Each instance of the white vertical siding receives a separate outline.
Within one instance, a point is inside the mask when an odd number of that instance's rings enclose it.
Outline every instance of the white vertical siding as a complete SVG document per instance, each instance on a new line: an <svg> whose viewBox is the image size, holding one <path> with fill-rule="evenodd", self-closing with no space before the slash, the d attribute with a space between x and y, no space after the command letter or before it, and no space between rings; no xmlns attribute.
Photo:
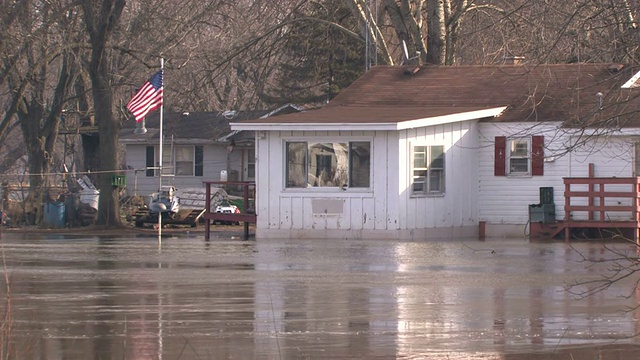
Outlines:
<svg viewBox="0 0 640 360"><path fill-rule="evenodd" d="M270 215L269 198L272 191L270 188L271 181L270 177L271 163L271 159L270 140L273 136L271 132L260 132L255 141L256 161L256 203L255 205L257 217L256 227L259 229L269 229L269 219ZM275 164L276 168L272 171L276 173L282 170L282 163L276 159Z"/></svg>
<svg viewBox="0 0 640 360"><path fill-rule="evenodd" d="M386 229L387 180L385 175L371 180L371 189L350 189L343 191L336 189L285 189L285 141L335 141L372 140L371 166L386 172L387 160L385 155L388 151L386 135L381 139L376 136L374 132L339 132L334 134L323 131L318 132L267 132L264 138L257 137L256 148L258 234L261 229L281 231L285 234L306 234L305 230L316 230L322 232L326 230L350 230L366 228ZM339 200L342 205L342 214L313 214L313 204L314 200ZM380 196L373 195L379 192Z"/></svg>
<svg viewBox="0 0 640 360"><path fill-rule="evenodd" d="M380 131L374 133L372 148L372 175L371 177L373 189L373 208L367 208L367 212L372 212L373 228L377 230L398 229L398 197L393 184L397 182L397 177L396 172L398 168L398 164L396 160L398 157L397 132L384 132Z"/></svg>
<svg viewBox="0 0 640 360"><path fill-rule="evenodd" d="M365 232L368 236L393 237L421 237L431 228L477 227L477 172L478 154L477 127L474 121L459 123L405 131L275 132L266 132L266 136L256 141L258 197L258 235L293 237L361 237ZM333 141L346 142L362 139L372 139L371 156L371 188L342 191L335 189L288 189L284 188L285 166L285 141ZM410 145L417 142L426 145L444 145L446 153L446 195L437 197L410 197ZM328 202L336 205L342 210L334 214L314 213L314 204L324 204ZM414 232L418 228L422 232Z"/></svg>
<svg viewBox="0 0 640 360"><path fill-rule="evenodd" d="M553 187L558 219L563 216L564 194L563 177L587 176L589 163L595 163L596 176L631 176L633 169L633 137L610 136L575 147L576 140L556 123L533 124L529 123L479 123L475 121L462 122L398 131L353 131L265 132L265 137L256 139L256 151L258 235L270 237L377 237L424 238L436 233L440 236L475 236L480 221L508 226L521 230L528 221L529 204L539 204L540 187ZM320 188L306 189L285 189L285 141L335 141L344 142L367 138L372 140L371 157L371 188L341 190ZM494 142L496 136L526 136L543 135L545 151L544 176L494 176ZM411 149L413 145L442 145L445 149L445 194L440 196L417 197L411 196ZM314 204L332 203L342 210L330 214L314 213Z"/></svg>
<svg viewBox="0 0 640 360"><path fill-rule="evenodd" d="M477 125L471 121L406 130L400 132L399 148L401 153L399 164L399 179L400 229L416 229L469 226L477 225L477 165L478 160L477 143ZM411 196L411 148L416 145L435 146L443 145L445 152L445 191L444 195L426 196Z"/></svg>

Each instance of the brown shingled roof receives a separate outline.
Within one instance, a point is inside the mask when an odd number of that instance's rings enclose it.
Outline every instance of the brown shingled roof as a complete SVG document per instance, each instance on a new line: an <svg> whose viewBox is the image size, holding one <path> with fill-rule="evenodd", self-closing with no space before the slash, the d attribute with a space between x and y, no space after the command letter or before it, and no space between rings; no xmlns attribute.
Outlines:
<svg viewBox="0 0 640 360"><path fill-rule="evenodd" d="M239 111L234 113L230 112L219 112L165 113L163 116L163 132L165 137L170 136L180 139L203 139L207 141L214 141L230 132L229 122L250 119L254 119L269 113L266 111ZM149 131L143 135L136 135L132 133L136 125L134 121L129 121L124 124L124 128L120 133L120 140L134 139L137 140L151 140L157 138L159 126L159 112L157 111L148 115L145 119L145 126Z"/></svg>
<svg viewBox="0 0 640 360"><path fill-rule="evenodd" d="M241 122L246 123L284 124L323 123L397 123L405 121L507 106L507 110L498 117L484 120L505 122L522 121L563 121L566 126L617 126L640 127L640 119L633 114L640 107L639 90L619 88L639 70L615 64L578 64L462 66L423 66L413 75L413 68L382 66L374 67L344 90L326 106L317 110ZM615 118L615 124L609 122Z"/></svg>

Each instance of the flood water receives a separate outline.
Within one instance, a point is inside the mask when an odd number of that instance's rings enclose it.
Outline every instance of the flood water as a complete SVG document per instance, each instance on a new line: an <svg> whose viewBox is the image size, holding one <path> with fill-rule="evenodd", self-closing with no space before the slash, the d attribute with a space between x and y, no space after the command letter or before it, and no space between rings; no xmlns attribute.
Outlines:
<svg viewBox="0 0 640 360"><path fill-rule="evenodd" d="M372 240L242 240L218 238L205 243L203 236L165 236L160 247L156 237L114 238L19 235L4 232L0 238L6 278L1 281L0 309L3 313L0 349L2 358L23 359L501 359L637 359L640 347L638 312L629 309L639 305L634 288L637 274L583 299L566 290L567 285L602 279L615 264L603 260L636 255L636 249L624 243L608 244L608 249L598 242L562 243L531 243L526 240L450 241L411 242ZM587 286L578 286L575 291L584 291Z"/></svg>

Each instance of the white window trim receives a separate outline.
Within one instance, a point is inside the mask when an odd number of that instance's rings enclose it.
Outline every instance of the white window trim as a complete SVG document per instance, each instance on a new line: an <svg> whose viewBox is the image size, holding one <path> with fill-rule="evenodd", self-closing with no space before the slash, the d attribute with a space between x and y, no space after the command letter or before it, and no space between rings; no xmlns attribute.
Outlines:
<svg viewBox="0 0 640 360"><path fill-rule="evenodd" d="M506 175L510 177L532 177L532 137L528 137L506 138ZM512 172L511 165L511 158L512 160L511 151L511 147L512 141L521 141L523 140L527 142L527 157L513 157L516 158L527 158L527 172Z"/></svg>
<svg viewBox="0 0 640 360"><path fill-rule="evenodd" d="M282 152L282 191L289 193L312 193L317 195L324 194L328 195L337 193L347 195L347 193L363 194L364 193L369 194L373 192L374 184L374 141L373 137L361 136L355 136L353 137L338 138L316 137L283 137L281 146ZM369 142L370 146L369 187L349 187L345 188L337 187L311 187L307 185L307 187L287 187L287 170L288 164L287 143L297 142L316 143L338 143Z"/></svg>
<svg viewBox="0 0 640 360"><path fill-rule="evenodd" d="M447 164L446 157L448 150L447 146L445 144L416 142L417 143L410 143L409 160L409 185L410 197L420 198L421 197L442 197L446 195ZM443 178L442 191L434 192L430 192L427 190L429 186L429 172L427 171L425 186L425 190L421 192L414 192L413 186L414 184L414 166L415 156L414 158L415 148L419 146L423 146L429 148L437 146L442 146L445 155L443 160L444 164L443 170L444 174ZM427 154L427 159L424 160L428 162L428 157L430 153L428 149Z"/></svg>

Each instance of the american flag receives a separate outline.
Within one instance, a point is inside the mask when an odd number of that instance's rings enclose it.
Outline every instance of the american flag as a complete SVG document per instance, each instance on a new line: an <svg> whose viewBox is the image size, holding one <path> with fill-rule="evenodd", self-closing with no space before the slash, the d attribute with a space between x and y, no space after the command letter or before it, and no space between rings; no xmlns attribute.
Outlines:
<svg viewBox="0 0 640 360"><path fill-rule="evenodd" d="M126 106L127 109L134 115L136 122L140 122L148 113L157 109L163 104L163 71L161 70L150 77L150 79L139 89Z"/></svg>

